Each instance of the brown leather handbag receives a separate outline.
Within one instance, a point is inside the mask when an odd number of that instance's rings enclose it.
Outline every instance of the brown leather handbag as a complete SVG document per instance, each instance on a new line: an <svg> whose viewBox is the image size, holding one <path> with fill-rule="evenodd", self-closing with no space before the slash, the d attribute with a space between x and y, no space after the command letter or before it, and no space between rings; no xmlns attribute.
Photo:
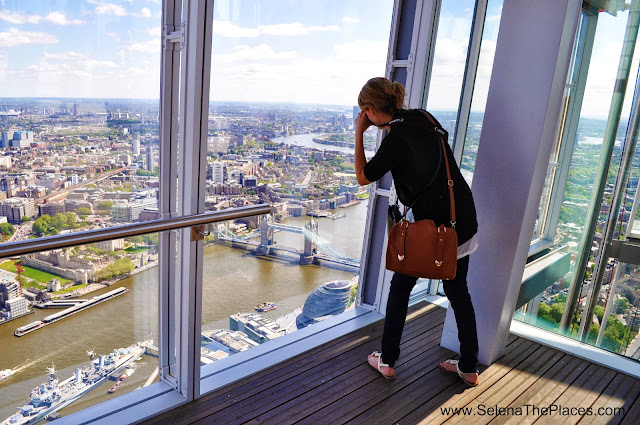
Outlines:
<svg viewBox="0 0 640 425"><path fill-rule="evenodd" d="M441 135L442 153L445 163L450 199L451 227L437 226L432 220L426 219L412 223L404 219L392 226L389 232L386 256L386 269L415 277L450 280L456 276L457 254L457 235L455 231L455 204L452 180L444 143L445 131L435 126L435 130ZM412 205L416 204L417 198Z"/></svg>

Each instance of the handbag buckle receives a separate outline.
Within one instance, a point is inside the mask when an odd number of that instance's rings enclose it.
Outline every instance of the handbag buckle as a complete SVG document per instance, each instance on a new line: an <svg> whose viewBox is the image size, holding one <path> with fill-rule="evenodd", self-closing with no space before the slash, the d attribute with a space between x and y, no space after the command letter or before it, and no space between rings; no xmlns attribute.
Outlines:
<svg viewBox="0 0 640 425"><path fill-rule="evenodd" d="M443 263L442 261L435 260L436 267L441 267Z"/></svg>
<svg viewBox="0 0 640 425"><path fill-rule="evenodd" d="M398 254L397 256L399 261L403 261L405 257L406 256L402 255Z"/></svg>

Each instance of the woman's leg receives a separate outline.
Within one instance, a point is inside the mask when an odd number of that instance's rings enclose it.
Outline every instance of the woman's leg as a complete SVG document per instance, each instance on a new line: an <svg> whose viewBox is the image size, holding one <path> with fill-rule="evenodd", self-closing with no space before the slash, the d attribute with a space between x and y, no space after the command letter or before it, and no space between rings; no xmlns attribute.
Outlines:
<svg viewBox="0 0 640 425"><path fill-rule="evenodd" d="M465 373L471 373L477 371L477 363L478 345L476 323L474 310L467 286L467 275L469 260L469 255L457 260L457 268L456 277L451 280L443 280L443 285L445 294L449 300L457 322L458 336L460 343L460 351L459 370Z"/></svg>
<svg viewBox="0 0 640 425"><path fill-rule="evenodd" d="M400 350L400 341L407 314L409 297L412 290L418 278L398 273L394 273L391 283L387 304L383 335L382 340L382 361L393 368L399 356Z"/></svg>

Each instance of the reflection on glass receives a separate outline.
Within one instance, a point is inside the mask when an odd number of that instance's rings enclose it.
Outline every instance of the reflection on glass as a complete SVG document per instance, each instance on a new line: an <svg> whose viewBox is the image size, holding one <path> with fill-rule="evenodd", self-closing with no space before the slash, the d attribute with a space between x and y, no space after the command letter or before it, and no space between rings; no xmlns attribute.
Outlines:
<svg viewBox="0 0 640 425"><path fill-rule="evenodd" d="M590 214L589 205L594 195L594 182L602 154L604 136L615 83L628 12L618 11L616 15L595 11L591 19L597 18L597 28L588 36L593 38L593 48L588 65L589 70L579 116L563 113L561 126L565 131L572 126L571 120L577 120L575 135L569 134L562 139L562 143L569 143L572 148L565 158L559 157L558 169L568 167L566 183L560 186L554 185L550 197L562 193L561 205L555 213L550 207L547 219L558 224L548 228L547 238L553 242L549 249L540 253L538 258L526 267L534 268L537 261L545 263L542 269L554 283L542 287L537 296L531 297L516 313L515 318L559 333L563 314L567 317L566 335L617 353L637 358L637 294L640 287L636 265L620 264L614 259L606 260L600 291L592 295L598 298L593 317L583 317L586 305L595 286L592 274L603 243L603 233L608 220L615 224L614 239L625 239L630 219L635 216L632 206L636 199L640 161L637 151L634 156L627 186L623 190L624 199L619 211L609 211L618 174L628 171L619 169L633 95L634 79L628 84L611 159L611 165L606 176L606 185L602 204L597 206L599 217L593 240L584 243L586 220ZM576 260L583 245L589 260L584 270L578 270ZM631 69L638 69L638 44ZM558 252L565 252L571 257L567 265L566 258L554 257ZM568 310L572 295L577 300L575 309ZM591 324L588 333L581 337L587 321ZM526 268L523 282L529 274Z"/></svg>
<svg viewBox="0 0 640 425"><path fill-rule="evenodd" d="M462 158L460 166L462 172L469 185L471 185L476 159L484 114L495 53L499 24L502 11L503 0L488 0L487 9L483 32L476 76L476 81L473 90L473 97L471 105L471 110L467 127Z"/></svg>
<svg viewBox="0 0 640 425"><path fill-rule="evenodd" d="M206 209L215 210L266 202L273 206L273 214L216 225L205 240L202 318L202 365L212 363L338 314L354 306L368 201L368 188L358 186L353 169L354 119L359 111L357 98L362 85L371 77L384 75L393 2L389 0L376 0L365 8L355 1L308 2L300 1L275 1L257 6L229 1L215 1L207 170ZM378 132L373 129L365 134L366 156L373 156Z"/></svg>
<svg viewBox="0 0 640 425"><path fill-rule="evenodd" d="M445 0L441 4L436 42L426 109L434 113L440 122L450 135L449 142L452 143L455 132L457 116L463 80L474 10L475 0Z"/></svg>
<svg viewBox="0 0 640 425"><path fill-rule="evenodd" d="M0 400L0 419L27 417L33 420L53 412L66 415L147 385L157 380L158 294L158 272L157 234L142 235L9 258L0 259L0 345L2 349L0 369L11 374L2 380L3 396ZM53 386L40 395L30 391L44 383L49 383Z"/></svg>
<svg viewBox="0 0 640 425"><path fill-rule="evenodd" d="M131 3L84 2L79 9L77 2L2 2L0 9L0 225L2 243L52 235L61 235L148 219L157 215L158 166L158 104L161 2ZM31 419L58 409L63 416L141 387L157 367L157 357L142 356L135 344L157 338L157 236L147 235L52 251L0 259L0 370L11 370L11 375L1 380L0 421L21 411ZM55 374L59 391L46 390L39 404L29 396L32 390ZM65 302L50 309L33 308L48 300ZM95 382L88 384L86 372L95 372ZM99 371L94 365L97 360L106 366ZM117 349L131 347L131 351L113 352Z"/></svg>
<svg viewBox="0 0 640 425"><path fill-rule="evenodd" d="M0 213L2 242L85 230L92 227L134 222L157 214L158 166L158 101L160 42L160 4L151 3L141 8L131 4L108 7L96 2L81 11L71 5L43 3L35 8L22 2L10 2L0 13L0 81L2 91L0 101Z"/></svg>

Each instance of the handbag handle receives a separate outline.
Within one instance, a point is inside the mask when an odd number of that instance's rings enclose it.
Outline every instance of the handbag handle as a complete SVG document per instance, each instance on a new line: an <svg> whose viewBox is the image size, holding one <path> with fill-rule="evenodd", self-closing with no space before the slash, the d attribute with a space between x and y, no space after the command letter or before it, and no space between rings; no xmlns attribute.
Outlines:
<svg viewBox="0 0 640 425"><path fill-rule="evenodd" d="M440 139L442 155L444 157L450 201L450 216L451 228L455 230L456 221L454 191L453 189L454 183L451 176L448 158L444 139L448 137L448 132L440 127L438 122L429 112L424 111L430 121L424 120L431 126L423 126L416 123L407 122L408 124L412 124L418 126L438 135ZM436 173L429 183L425 187L419 196L409 207L409 209L413 207L422 196L426 190L431 184L439 172L441 158L440 156ZM397 118L386 124L380 125L381 126L398 124L404 122L404 118Z"/></svg>

